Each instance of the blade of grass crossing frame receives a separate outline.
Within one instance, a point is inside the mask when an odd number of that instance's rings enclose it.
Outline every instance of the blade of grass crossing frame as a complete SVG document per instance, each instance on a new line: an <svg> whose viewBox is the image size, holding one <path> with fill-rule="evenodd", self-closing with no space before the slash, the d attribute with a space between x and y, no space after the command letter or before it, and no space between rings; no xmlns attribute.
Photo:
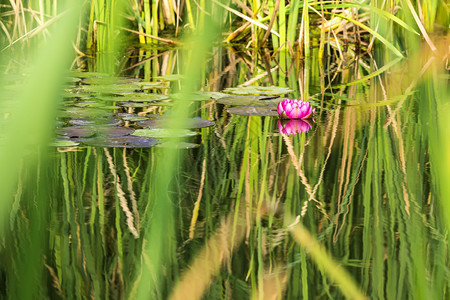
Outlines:
<svg viewBox="0 0 450 300"><path fill-rule="evenodd" d="M317 265L324 270L327 275L335 282L336 282L344 295L351 299L368 299L360 290L348 272L343 268L329 255L324 247L299 223L288 228L290 232L297 243L308 252L310 256Z"/></svg>
<svg viewBox="0 0 450 300"><path fill-rule="evenodd" d="M173 213L174 209L173 205L174 201L168 191L172 185L172 178L177 174L179 153L177 149L157 149L156 173L161 175L150 179L150 192L147 200L153 203L150 225L146 233L146 244L143 249L143 256L144 262L141 269L142 275L138 290L137 299L148 299L148 297L162 297L172 286L171 280L173 273L171 260L176 256L174 218ZM210 52L210 48L218 35L218 25L211 20L207 21L208 26L199 29L197 33L193 36L191 42L196 47L187 49L185 53L188 63L183 71L184 75L182 82L182 93L187 100L198 89L201 72L206 58ZM189 101L174 101L173 112L173 118L169 118L169 132L175 128L183 127L189 111ZM178 138L172 137L170 141L177 142Z"/></svg>

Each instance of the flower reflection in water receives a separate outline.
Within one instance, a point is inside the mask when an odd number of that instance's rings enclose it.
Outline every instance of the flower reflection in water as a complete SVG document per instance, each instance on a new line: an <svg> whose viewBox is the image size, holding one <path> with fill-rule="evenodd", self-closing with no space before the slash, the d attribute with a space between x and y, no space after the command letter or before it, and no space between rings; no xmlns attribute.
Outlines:
<svg viewBox="0 0 450 300"><path fill-rule="evenodd" d="M287 120L279 119L277 123L280 133L284 135L295 135L295 134L304 132L305 133L309 131L312 127L311 121L302 119L293 119Z"/></svg>

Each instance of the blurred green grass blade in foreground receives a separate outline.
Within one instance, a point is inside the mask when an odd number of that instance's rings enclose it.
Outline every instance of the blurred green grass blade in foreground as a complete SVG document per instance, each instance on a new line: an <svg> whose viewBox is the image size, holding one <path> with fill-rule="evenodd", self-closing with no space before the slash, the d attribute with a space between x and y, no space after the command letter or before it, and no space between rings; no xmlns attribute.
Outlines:
<svg viewBox="0 0 450 300"><path fill-rule="evenodd" d="M20 247L23 257L20 265L15 265L16 269L7 269L11 272L6 283L7 296L13 299L32 299L40 289L45 289L45 285L41 282L44 266L42 261L44 248L42 242L47 230L46 225L45 213L48 209L48 196L46 189L48 185L45 176L41 177L42 171L46 166L45 161L46 149L53 131L56 111L65 79L65 75L70 66L71 59L74 55L71 43L75 36L81 6L81 2L71 0L69 5L62 11L63 17L56 16L57 21L46 29L49 34L45 40L36 37L32 44L38 46L26 48L27 45L16 44L3 51L2 55L1 64L6 66L6 62L20 63L25 66L32 62L25 70L20 70L27 75L21 82L15 82L14 90L7 88L7 83L11 82L8 74L1 74L0 79L0 121L0 220L0 232L3 237L8 234L7 223L15 214L10 215L14 194L19 195L23 193L28 195L26 203L15 204L15 206L28 207L33 211L28 221L29 231L28 239L24 236L24 242ZM11 263L8 258L3 257L6 263ZM20 184L24 173L24 184Z"/></svg>

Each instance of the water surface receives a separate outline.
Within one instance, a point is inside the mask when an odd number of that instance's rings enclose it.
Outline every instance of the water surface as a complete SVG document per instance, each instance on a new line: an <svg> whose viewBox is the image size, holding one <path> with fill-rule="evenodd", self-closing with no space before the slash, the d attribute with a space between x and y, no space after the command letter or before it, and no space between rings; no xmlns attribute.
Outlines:
<svg viewBox="0 0 450 300"><path fill-rule="evenodd" d="M374 299L443 299L448 292L447 234L443 228L437 193L430 166L430 135L432 130L435 99L417 86L418 92L412 96L398 93L403 88L391 84L382 77L360 80L369 74L362 66L374 64L368 57L356 58L348 69L332 69L336 64L330 59L323 65L305 66L302 60L285 55L272 58L225 48L216 48L211 63L213 67L204 73L203 92L219 92L240 86L276 86L290 89L283 97L309 100L317 109L309 131L291 135L280 134L276 116L248 116L227 113L229 107L214 100L228 95L209 94L193 99L186 99L191 116L216 122L213 126L191 129L194 135L185 137L172 163L176 171L165 173L166 155L174 146L160 139L157 146L146 148L122 148L79 146L52 148L50 157L34 170L22 170L9 220L11 231L2 241L5 264L1 277L4 282L14 281L14 270L21 260L39 261L37 281L41 281L38 297L111 299L134 298L143 279L153 283L153 299L202 294L204 299L242 299L277 296L281 299L344 299L346 285L336 284L336 276L341 276L360 293ZM161 53L154 59L142 52L130 52L129 66L122 75L154 82L158 75L161 86L146 86L146 92L170 96L139 107L120 105L110 99L97 100L91 106L114 115L128 113L127 117L151 117L169 114L173 100L172 95L179 87L178 65L183 63L183 57L175 50ZM149 257L147 251L156 241L164 246L164 251ZM140 118L125 120L121 126L137 129ZM143 268L161 268L161 276L147 276ZM92 100L67 98L72 108ZM31 245L39 245L40 252L30 254ZM399 65L393 65L394 74L403 73ZM95 71L96 65L88 62L88 68ZM310 237L314 242L308 244L305 240Z"/></svg>

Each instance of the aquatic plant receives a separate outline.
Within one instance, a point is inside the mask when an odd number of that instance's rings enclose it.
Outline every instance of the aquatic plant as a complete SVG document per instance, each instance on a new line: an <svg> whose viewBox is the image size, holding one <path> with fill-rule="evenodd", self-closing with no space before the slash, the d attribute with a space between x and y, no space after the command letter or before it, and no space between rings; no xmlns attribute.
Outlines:
<svg viewBox="0 0 450 300"><path fill-rule="evenodd" d="M309 121L305 120L297 119L283 120L279 119L277 123L280 133L284 135L293 135L304 132L308 132L312 127L312 125Z"/></svg>
<svg viewBox="0 0 450 300"><path fill-rule="evenodd" d="M309 103L308 101L304 101L295 99L285 99L278 103L277 110L281 118L288 119L305 119L310 118L315 111Z"/></svg>

